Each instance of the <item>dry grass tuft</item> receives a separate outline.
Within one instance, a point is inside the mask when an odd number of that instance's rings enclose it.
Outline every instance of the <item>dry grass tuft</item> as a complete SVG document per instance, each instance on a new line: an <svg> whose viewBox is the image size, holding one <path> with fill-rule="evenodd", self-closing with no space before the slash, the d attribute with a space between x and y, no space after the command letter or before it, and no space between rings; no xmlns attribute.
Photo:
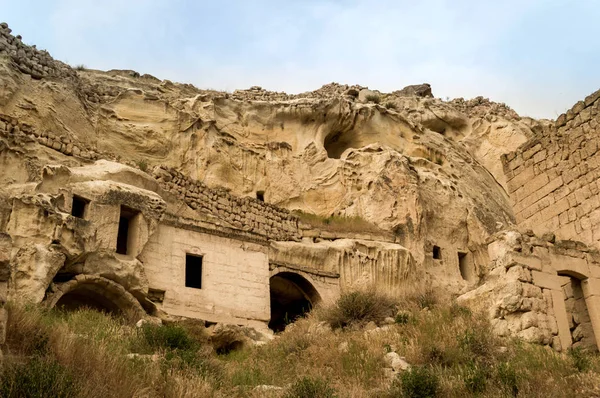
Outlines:
<svg viewBox="0 0 600 398"><path fill-rule="evenodd" d="M296 209L293 213L303 222L319 229L332 232L363 233L384 234L386 231L358 216L349 217L343 216L335 216L325 217L310 213L307 213Z"/></svg>

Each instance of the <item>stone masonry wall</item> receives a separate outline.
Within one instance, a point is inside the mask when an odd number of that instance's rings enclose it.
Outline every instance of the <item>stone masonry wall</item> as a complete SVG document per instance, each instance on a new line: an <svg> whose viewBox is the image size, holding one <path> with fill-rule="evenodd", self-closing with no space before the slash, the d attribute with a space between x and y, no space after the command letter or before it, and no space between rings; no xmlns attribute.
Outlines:
<svg viewBox="0 0 600 398"><path fill-rule="evenodd" d="M255 233L273 240L297 240L300 236L297 217L291 214L288 210L247 197L236 197L224 189L212 189L201 182L194 180L175 170L160 166L154 170L154 176L164 189L175 194L193 209L207 212L212 215L238 229Z"/></svg>
<svg viewBox="0 0 600 398"><path fill-rule="evenodd" d="M511 197L517 222L520 226L531 228L537 233L552 231L561 239L572 239L600 247L600 153L598 149L600 141L600 89L557 118L554 129L544 135L536 137L526 143L514 152L503 156L502 160L507 181L508 190Z"/></svg>
<svg viewBox="0 0 600 398"><path fill-rule="evenodd" d="M595 338L594 330L600 330L600 253L583 244L570 241L555 241L553 236L547 234L544 240L530 233L522 234L516 231L504 231L497 234L487 248L490 259L489 270L481 285L459 297L457 301L488 312L494 332L501 336L516 336L533 343L548 345L559 351L575 346L594 347L599 343Z"/></svg>
<svg viewBox="0 0 600 398"><path fill-rule="evenodd" d="M24 44L21 40L21 36L11 36L11 30L6 23L0 23L0 56L7 54L12 60L20 71L38 79L51 76L55 77L59 76L62 77L73 76L75 73L69 66L52 58L46 50L38 50L35 45L31 46Z"/></svg>

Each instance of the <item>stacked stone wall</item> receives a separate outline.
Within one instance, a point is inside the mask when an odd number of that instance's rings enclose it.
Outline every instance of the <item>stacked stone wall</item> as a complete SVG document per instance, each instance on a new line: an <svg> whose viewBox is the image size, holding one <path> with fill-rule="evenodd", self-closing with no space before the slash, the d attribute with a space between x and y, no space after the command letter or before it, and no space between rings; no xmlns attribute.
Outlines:
<svg viewBox="0 0 600 398"><path fill-rule="evenodd" d="M0 137L6 138L11 142L18 144L25 144L28 142L36 142L44 146L62 153L68 156L74 156L86 160L94 160L102 158L113 160L117 157L106 154L101 154L81 143L65 135L61 135L46 131L40 131L27 124L7 115L0 114Z"/></svg>
<svg viewBox="0 0 600 398"><path fill-rule="evenodd" d="M600 89L575 105L565 114L558 117L554 128L530 140L514 152L503 156L502 160L515 215L519 225L530 228L539 233L550 231L555 232L560 239L574 239L600 248L600 153L598 149L600 142Z"/></svg>
<svg viewBox="0 0 600 398"><path fill-rule="evenodd" d="M164 167L159 167L154 170L154 175L164 189L175 194L191 208L212 214L220 220L224 221L237 229L256 233L274 240L294 240L299 238L298 219L287 210L249 197L238 197L223 189L216 189L210 188L201 182L194 180L175 170Z"/></svg>
<svg viewBox="0 0 600 398"><path fill-rule="evenodd" d="M490 260L489 271L480 286L459 297L459 301L474 307L487 310L495 333L501 336L517 336L529 342L548 345L559 351L575 346L594 347L598 345L594 331L600 331L600 253L580 242L566 241L555 241L553 236L549 234L542 238L513 231L503 231L487 246Z"/></svg>
<svg viewBox="0 0 600 398"><path fill-rule="evenodd" d="M63 77L74 76L75 72L67 65L61 62L54 60L46 50L39 50L35 46L29 46L23 43L20 36L13 36L10 29L6 23L0 23L0 56L4 55L8 55L12 60L20 71L33 77L39 79L46 77Z"/></svg>

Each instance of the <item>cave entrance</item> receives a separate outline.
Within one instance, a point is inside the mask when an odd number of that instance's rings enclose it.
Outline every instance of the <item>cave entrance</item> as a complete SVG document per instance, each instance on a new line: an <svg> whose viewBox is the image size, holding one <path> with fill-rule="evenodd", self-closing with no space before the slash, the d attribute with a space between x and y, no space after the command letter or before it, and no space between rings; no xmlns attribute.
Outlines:
<svg viewBox="0 0 600 398"><path fill-rule="evenodd" d="M313 308L321 299L319 294L310 282L299 274L288 272L281 272L271 277L270 282L271 318L269 324L269 328L276 332L282 332L288 324L303 316Z"/></svg>
<svg viewBox="0 0 600 398"><path fill-rule="evenodd" d="M355 135L350 132L343 133L338 131L339 132L334 132L327 135L324 142L324 147L327 152L329 158L336 159L340 159L342 154L349 148L359 148L365 145L359 141Z"/></svg>
<svg viewBox="0 0 600 398"><path fill-rule="evenodd" d="M118 305L115 303L104 294L98 291L96 287L92 285L82 285L64 294L56 303L54 307L68 311L73 311L86 308L113 315L122 315L122 312Z"/></svg>

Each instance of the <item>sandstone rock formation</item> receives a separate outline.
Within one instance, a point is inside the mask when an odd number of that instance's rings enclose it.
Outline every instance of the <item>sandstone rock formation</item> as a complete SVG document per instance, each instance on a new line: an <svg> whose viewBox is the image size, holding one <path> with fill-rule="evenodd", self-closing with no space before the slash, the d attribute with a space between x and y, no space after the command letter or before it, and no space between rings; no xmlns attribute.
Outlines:
<svg viewBox="0 0 600 398"><path fill-rule="evenodd" d="M600 279L595 251L598 247L597 155L598 95L588 97L555 122L521 117L507 106L484 98L443 100L433 97L431 86L423 83L387 94L356 85L329 84L309 93L287 94L254 87L229 93L200 89L128 70L103 71L74 69L14 37L6 24L0 24L0 301L24 300L68 307L85 304L125 314L135 321L146 314L181 316L242 325L284 327L288 315L299 315L319 302L333 300L341 291L368 283L394 294L427 285L448 296L462 294L461 301L489 309L496 331L564 350L572 344L594 345L593 331L600 331ZM543 239L516 230L515 223L533 228L538 235L557 232L557 239ZM335 219L345 219L347 228L326 228ZM585 241L570 246L565 239Z"/></svg>

